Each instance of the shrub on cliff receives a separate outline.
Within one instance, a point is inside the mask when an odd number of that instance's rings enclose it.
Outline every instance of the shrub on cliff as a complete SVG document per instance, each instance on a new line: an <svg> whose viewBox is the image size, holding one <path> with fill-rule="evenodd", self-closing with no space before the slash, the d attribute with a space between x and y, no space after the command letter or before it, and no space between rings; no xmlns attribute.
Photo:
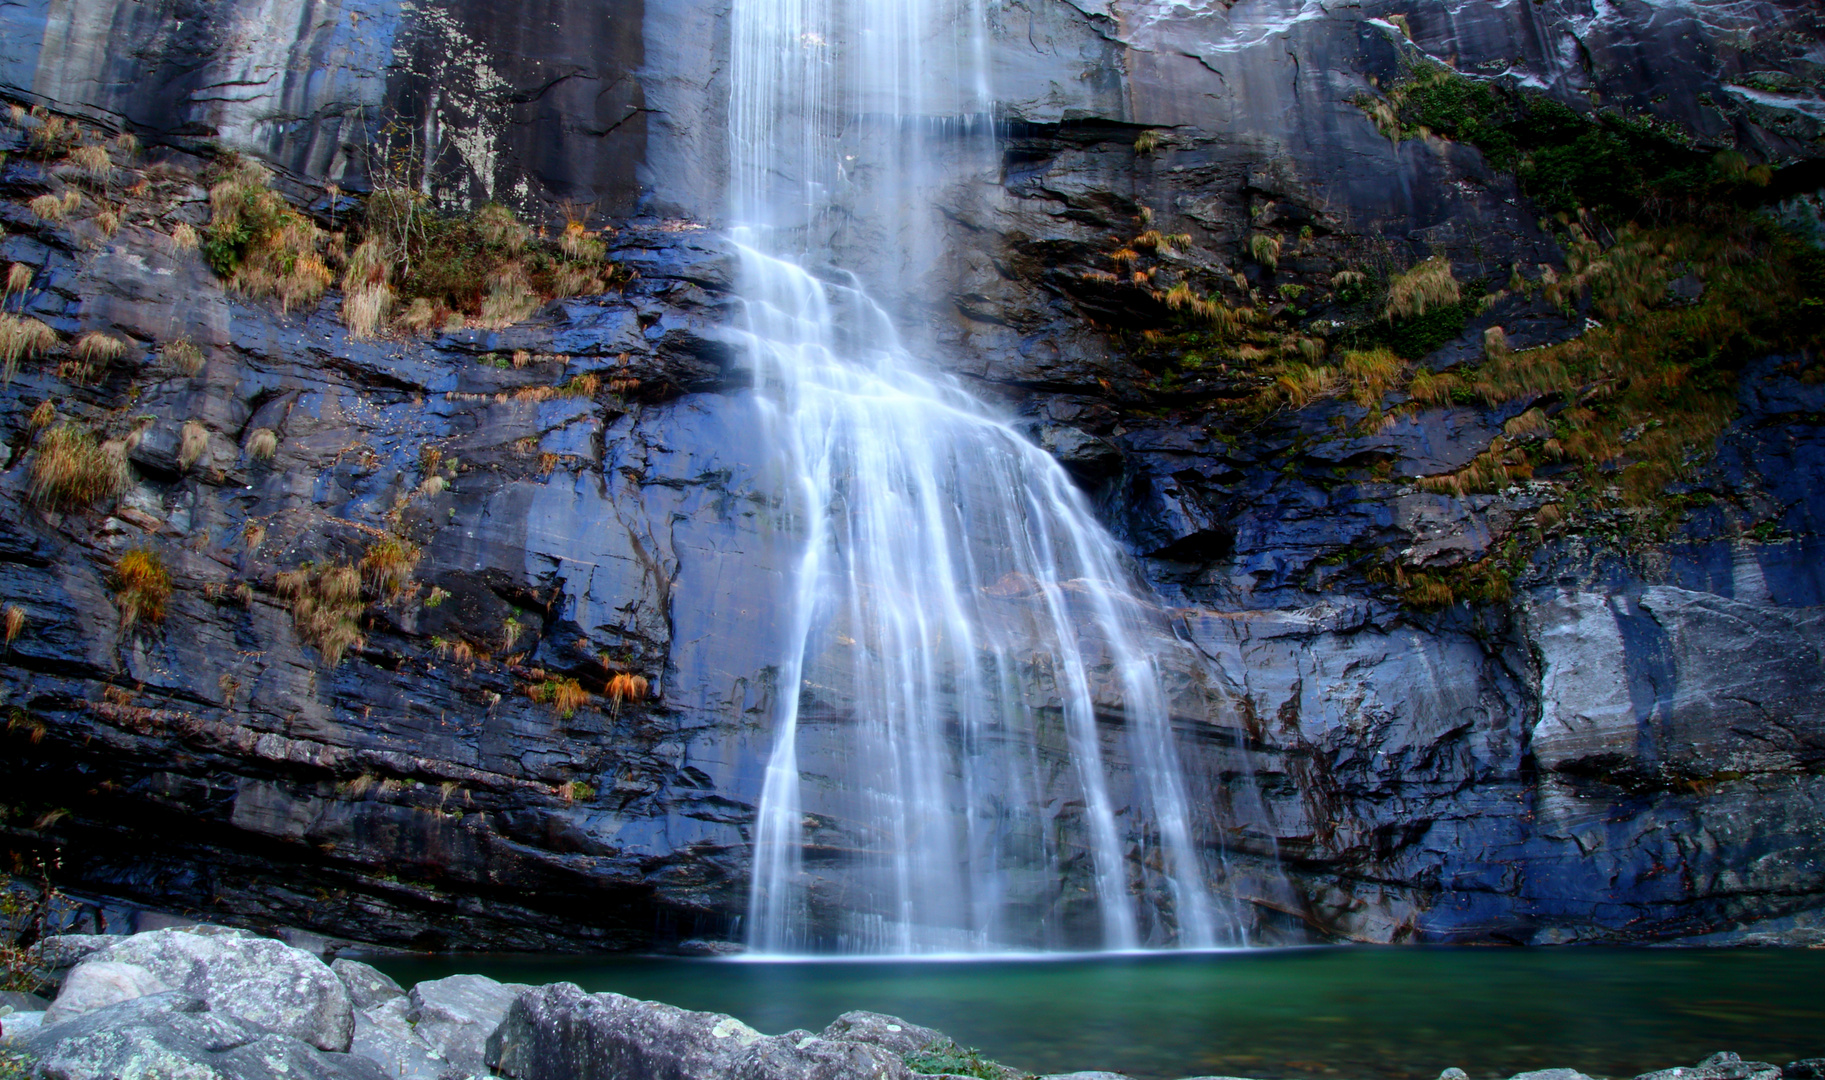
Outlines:
<svg viewBox="0 0 1825 1080"><path fill-rule="evenodd" d="M120 614L123 629L143 622L162 622L172 590L170 575L158 553L148 548L134 548L123 554L117 563L110 582Z"/></svg>
<svg viewBox="0 0 1825 1080"><path fill-rule="evenodd" d="M253 297L275 296L284 309L313 302L328 288L334 276L320 254L323 232L270 187L268 173L255 162L233 156L220 168L210 190L211 220L205 231L201 249L210 267L236 290Z"/></svg>

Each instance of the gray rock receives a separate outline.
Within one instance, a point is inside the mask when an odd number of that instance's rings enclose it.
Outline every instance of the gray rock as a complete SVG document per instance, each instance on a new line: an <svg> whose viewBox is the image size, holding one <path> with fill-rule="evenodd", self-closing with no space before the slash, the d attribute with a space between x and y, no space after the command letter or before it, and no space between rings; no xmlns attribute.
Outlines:
<svg viewBox="0 0 1825 1080"><path fill-rule="evenodd" d="M500 1074L520 1080L592 1080L609 1075L622 1080L708 1080L728 1076L749 1049L767 1038L744 1023L724 1014L695 1012L609 993L589 995L572 983L556 983L519 995L487 1045L487 1063ZM763 1074L777 1058L771 1049L750 1065Z"/></svg>
<svg viewBox="0 0 1825 1080"><path fill-rule="evenodd" d="M1579 1071L1567 1068L1554 1068L1524 1072L1513 1076L1509 1080L1595 1080Z"/></svg>
<svg viewBox="0 0 1825 1080"><path fill-rule="evenodd" d="M501 1024L518 995L531 988L521 984L505 984L477 975L459 975L417 984L410 993L407 1014L414 1036L461 1075L487 1072L486 1048L489 1038Z"/></svg>
<svg viewBox="0 0 1825 1080"><path fill-rule="evenodd" d="M37 1031L42 1025L45 1012L41 1011L31 1011L15 1012L0 1019L0 1033L3 1033L5 1038L19 1038Z"/></svg>
<svg viewBox="0 0 1825 1080"><path fill-rule="evenodd" d="M704 1079L729 1080L904 1080L913 1075L899 1056L879 1046L847 1040L831 1041L800 1032L758 1040L739 1056L726 1073L704 1074Z"/></svg>
<svg viewBox="0 0 1825 1080"><path fill-rule="evenodd" d="M177 989L142 965L108 960L97 957L81 962L66 978L57 997L47 1010L46 1022L54 1024L127 1000Z"/></svg>
<svg viewBox="0 0 1825 1080"><path fill-rule="evenodd" d="M90 954L119 941L119 936L96 934L63 934L47 936L41 939L34 948L42 964L53 972L60 972L70 969Z"/></svg>
<svg viewBox="0 0 1825 1080"><path fill-rule="evenodd" d="M122 939L84 959L71 973L46 1019L54 1025L124 998L178 989L206 1002L213 1009L326 1050L347 1050L355 1024L349 996L340 979L319 958L269 939L214 927L161 930Z"/></svg>
<svg viewBox="0 0 1825 1080"><path fill-rule="evenodd" d="M331 963L331 969L341 981L348 993L352 1007L357 1010L367 1009L394 998L403 997L406 992L397 982L380 970L362 962L342 958L338 958Z"/></svg>
<svg viewBox="0 0 1825 1080"><path fill-rule="evenodd" d="M20 1013L38 1011L44 1011L50 1005L48 1000L36 994L13 991L0 991L0 1007L10 1007Z"/></svg>
<svg viewBox="0 0 1825 1080"><path fill-rule="evenodd" d="M877 1046L901 1056L916 1052L946 1037L937 1030L913 1024L894 1016L857 1010L844 1013L823 1030L820 1037L827 1040L855 1042Z"/></svg>
<svg viewBox="0 0 1825 1080"><path fill-rule="evenodd" d="M1795 1060L1782 1067L1782 1080L1825 1080L1825 1058Z"/></svg>
<svg viewBox="0 0 1825 1080"><path fill-rule="evenodd" d="M1745 1061L1735 1052L1721 1052L1711 1055L1693 1067L1679 1067L1642 1074L1635 1080L1782 1080L1783 1070L1779 1067L1766 1062Z"/></svg>
<svg viewBox="0 0 1825 1080"><path fill-rule="evenodd" d="M1450 1067L1442 1071L1439 1076L1438 1080L1468 1080L1468 1075L1464 1070L1454 1067Z"/></svg>
<svg viewBox="0 0 1825 1080"><path fill-rule="evenodd" d="M410 1002L403 996L356 1013L354 1033L348 1053L374 1062L387 1076L402 1080L441 1080L451 1069L450 1064L417 1036L407 1015Z"/></svg>
<svg viewBox="0 0 1825 1080"><path fill-rule="evenodd" d="M1079 1071L1063 1074L1049 1074L1038 1078L1038 1080L1130 1080L1126 1075L1103 1071ZM1193 1077L1186 1080L1231 1080L1231 1078L1209 1077Z"/></svg>
<svg viewBox="0 0 1825 1080"><path fill-rule="evenodd" d="M18 1041L18 1048L35 1058L44 1080L114 1080L125 1077L158 1077L167 1080L385 1080L380 1071L364 1059L324 1052L299 1040L262 1029L250 1023L209 1009L201 999L177 991L134 998L92 1011L61 1024L42 1029Z"/></svg>

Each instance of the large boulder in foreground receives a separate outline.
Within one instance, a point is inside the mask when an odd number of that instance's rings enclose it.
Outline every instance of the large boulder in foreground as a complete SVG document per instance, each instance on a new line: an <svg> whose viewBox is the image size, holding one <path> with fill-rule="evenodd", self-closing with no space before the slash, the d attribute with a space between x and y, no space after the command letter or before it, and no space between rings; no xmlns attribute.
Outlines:
<svg viewBox="0 0 1825 1080"><path fill-rule="evenodd" d="M906 1080L911 1075L897 1054L870 1043L827 1039L804 1031L770 1037L725 1014L696 1012L610 993L590 995L571 983L557 983L521 994L488 1044L486 1063L513 1080L598 1080L601 1076L627 1080Z"/></svg>
<svg viewBox="0 0 1825 1080"><path fill-rule="evenodd" d="M345 1054L328 1053L302 1041L212 1009L200 997L169 991L137 997L98 1008L17 1040L16 1047L35 1060L44 1080L117 1080L121 1078L162 1078L166 1080L384 1080L384 1075L370 1061Z"/></svg>
<svg viewBox="0 0 1825 1080"><path fill-rule="evenodd" d="M318 957L283 943L227 928L200 926L140 933L89 953L73 968L43 1021L48 1028L114 1004L168 991L179 991L204 1002L213 1013L235 1018L326 1051L347 1051L354 1029L353 1012L345 985Z"/></svg>

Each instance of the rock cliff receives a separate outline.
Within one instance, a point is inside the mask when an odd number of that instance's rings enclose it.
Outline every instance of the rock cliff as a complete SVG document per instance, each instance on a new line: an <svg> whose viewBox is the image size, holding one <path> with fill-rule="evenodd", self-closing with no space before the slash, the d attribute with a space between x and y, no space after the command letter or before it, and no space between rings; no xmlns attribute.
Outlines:
<svg viewBox="0 0 1825 1080"><path fill-rule="evenodd" d="M1007 2L990 5L1000 140L991 176L959 154L931 228L946 238L926 295L889 297L928 352L1015 413L1078 477L1206 665L1177 687L1184 741L1228 878L1265 939L1556 941L1806 939L1825 905L1825 575L1825 388L1806 242L1753 231L1818 220L1825 26L1809 2ZM768 464L728 337L731 265L722 247L724 4L132 4L85 0L0 11L0 93L17 102L0 189L8 309L56 332L0 393L0 600L19 613L0 660L8 713L5 842L17 852L60 850L66 888L148 906L421 947L620 948L738 934L775 682L772 621L795 535L770 502ZM293 307L235 292L174 234L210 226L205 165L227 150L259 157L326 230L346 225L372 186L404 179L453 214L501 200L537 224L593 213L625 282L605 295L555 299L521 321L362 338L350 333L341 289ZM128 469L117 497L75 504L42 497L33 469L59 423L111 440ZM82 209L56 213L32 200L75 188L71 164L32 153L50 117L138 138ZM159 619L135 619L126 556L154 552L171 585ZM835 224L830 243L863 276L909 244ZM359 575L338 664L318 623L338 567ZM1668 207L1666 178L1699 169L1737 218ZM85 333L122 343L118 357L79 356ZM1652 289L1618 300L1625 255ZM1605 342L1649 367L1603 370ZM1431 309L1399 305L1431 273ZM1738 281L1757 265L1783 268L1776 284Z"/></svg>

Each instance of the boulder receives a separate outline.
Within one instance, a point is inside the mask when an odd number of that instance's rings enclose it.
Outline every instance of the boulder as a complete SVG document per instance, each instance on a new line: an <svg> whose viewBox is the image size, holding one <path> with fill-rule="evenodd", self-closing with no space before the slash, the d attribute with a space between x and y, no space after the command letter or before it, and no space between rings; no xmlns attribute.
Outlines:
<svg viewBox="0 0 1825 1080"><path fill-rule="evenodd" d="M622 1080L707 1080L729 1076L746 1051L766 1037L740 1021L723 1014L695 1012L609 993L590 995L571 983L556 983L519 995L487 1045L486 1062L500 1074L520 1080L596 1080L602 1076ZM770 1067L767 1061L750 1064L756 1071Z"/></svg>
<svg viewBox="0 0 1825 1080"><path fill-rule="evenodd" d="M47 1010L46 1021L55 1024L116 1003L176 989L142 965L91 958L82 962L67 976L57 997Z"/></svg>
<svg viewBox="0 0 1825 1080"><path fill-rule="evenodd" d="M349 1052L373 1062L389 1077L399 1080L441 1080L452 1071L450 1064L417 1036L407 1015L411 1003L403 995L356 1013L355 1029Z"/></svg>
<svg viewBox="0 0 1825 1080"><path fill-rule="evenodd" d="M352 1007L357 1010L365 1010L392 999L405 996L405 991L394 979L370 965L349 959L338 958L330 965L331 969L341 981L348 993Z"/></svg>
<svg viewBox="0 0 1825 1080"><path fill-rule="evenodd" d="M821 1037L826 1040L862 1043L879 1047L901 1057L921 1050L935 1042L945 1039L943 1033L888 1015L858 1010L844 1013L823 1030Z"/></svg>
<svg viewBox="0 0 1825 1080"><path fill-rule="evenodd" d="M16 1047L35 1059L43 1080L112 1080L123 1077L162 1077L171 1080L385 1080L380 1071L364 1059L324 1052L297 1039L266 1030L225 1013L210 1010L204 1000L178 991L141 996L99 1008L18 1039Z"/></svg>
<svg viewBox="0 0 1825 1080"><path fill-rule="evenodd" d="M0 1007L0 1036L9 1039L19 1038L36 1031L41 1027L44 1015L43 1011L14 1012L10 1014L4 1013L4 1007Z"/></svg>
<svg viewBox="0 0 1825 1080"><path fill-rule="evenodd" d="M1787 1064L1782 1070L1783 1080L1825 1080L1825 1058L1800 1059Z"/></svg>
<svg viewBox="0 0 1825 1080"><path fill-rule="evenodd" d="M1509 1080L1595 1080L1576 1070L1565 1068L1552 1068L1554 1069L1537 1070L1516 1074Z"/></svg>
<svg viewBox="0 0 1825 1080"><path fill-rule="evenodd" d="M40 963L54 973L68 970L88 956L121 940L118 936L99 934L62 934L43 937L34 947Z"/></svg>
<svg viewBox="0 0 1825 1080"><path fill-rule="evenodd" d="M209 1008L325 1050L347 1051L355 1025L349 995L342 982L319 958L276 941L213 926L138 933L90 954L73 969L46 1017L47 1024L58 1024L115 1002L167 990L179 990L208 1004Z"/></svg>
<svg viewBox="0 0 1825 1080"><path fill-rule="evenodd" d="M414 1035L462 1076L487 1073L486 1049L489 1038L501 1024L518 995L531 988L522 984L503 984L478 975L459 975L417 984L410 993L407 1014Z"/></svg>
<svg viewBox="0 0 1825 1080"><path fill-rule="evenodd" d="M1693 1067L1679 1067L1642 1074L1635 1080L1782 1080L1783 1071L1780 1067L1764 1062L1744 1061L1737 1053L1721 1052L1708 1057Z"/></svg>
<svg viewBox="0 0 1825 1080"><path fill-rule="evenodd" d="M827 1040L804 1032L794 1032L784 1035L759 1039L741 1053L726 1074L715 1074L719 1080L726 1075L727 1080L908 1080L912 1075L900 1056L881 1047L864 1042Z"/></svg>

